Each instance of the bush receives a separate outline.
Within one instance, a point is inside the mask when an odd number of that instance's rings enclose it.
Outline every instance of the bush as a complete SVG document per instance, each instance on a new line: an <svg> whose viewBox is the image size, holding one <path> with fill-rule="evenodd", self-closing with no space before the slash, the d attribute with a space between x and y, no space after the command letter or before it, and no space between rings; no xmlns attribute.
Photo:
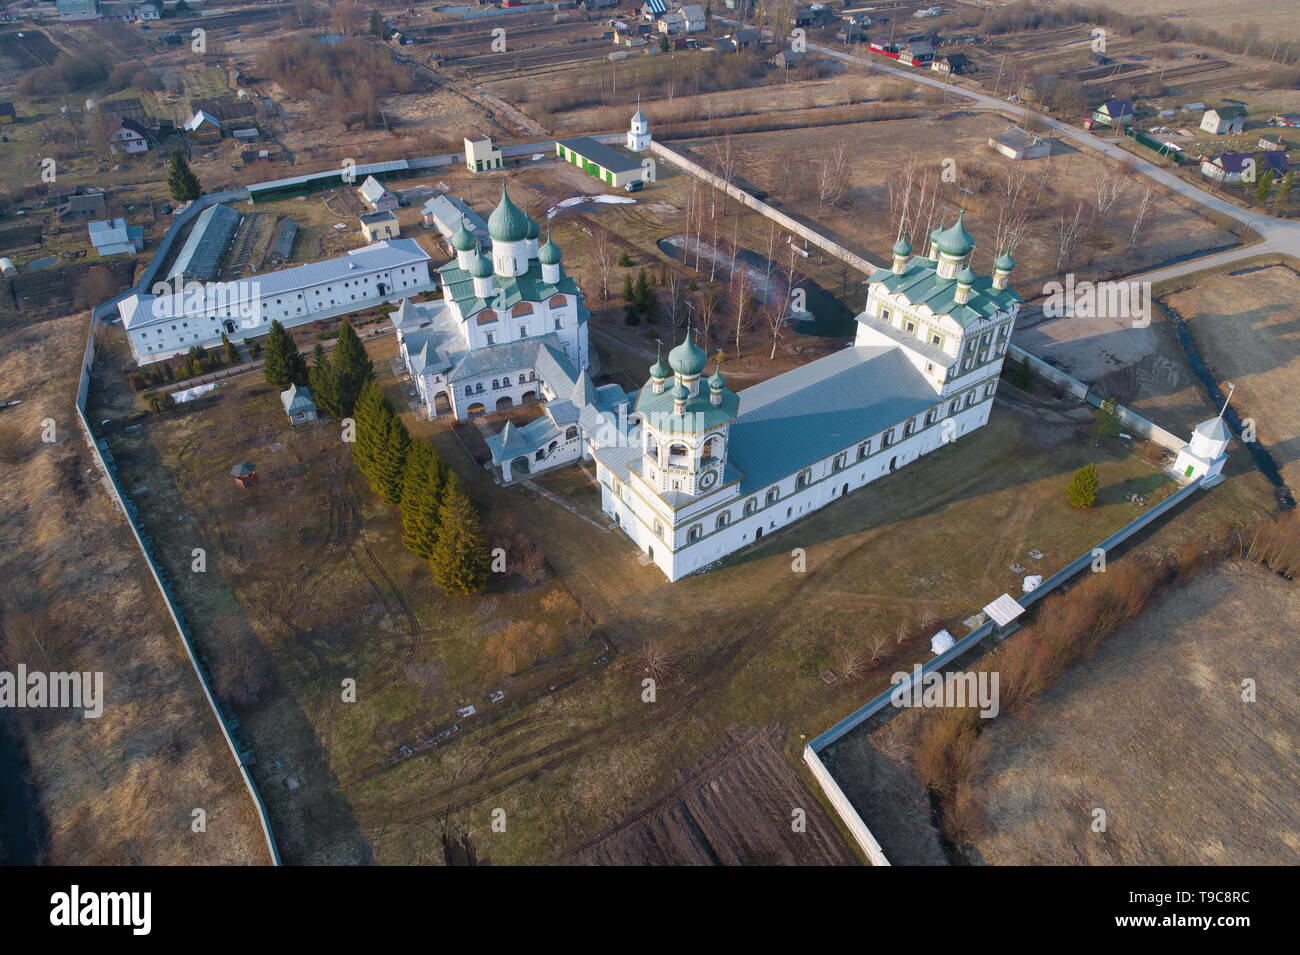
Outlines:
<svg viewBox="0 0 1300 955"><path fill-rule="evenodd" d="M1099 478L1094 464L1089 463L1075 472L1068 487L1067 492L1070 503L1077 508L1087 508L1094 505L1100 489Z"/></svg>
<svg viewBox="0 0 1300 955"><path fill-rule="evenodd" d="M635 326L640 324L640 316L634 306L629 305L625 310L624 317L624 324L628 326Z"/></svg>
<svg viewBox="0 0 1300 955"><path fill-rule="evenodd" d="M1094 418L1092 428L1093 435L1100 439L1107 439L1116 437L1120 433L1121 424L1118 414L1118 405L1114 398L1108 398L1102 402L1101 406L1094 412Z"/></svg>

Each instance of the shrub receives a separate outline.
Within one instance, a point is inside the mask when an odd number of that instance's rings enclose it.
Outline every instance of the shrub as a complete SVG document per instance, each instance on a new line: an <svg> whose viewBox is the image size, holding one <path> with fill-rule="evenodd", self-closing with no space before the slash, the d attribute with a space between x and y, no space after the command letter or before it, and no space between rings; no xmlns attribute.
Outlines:
<svg viewBox="0 0 1300 955"><path fill-rule="evenodd" d="M1068 497L1072 505L1078 508L1087 508L1094 505L1100 489L1099 479L1095 465L1090 463L1081 468L1074 473L1067 490Z"/></svg>
<svg viewBox="0 0 1300 955"><path fill-rule="evenodd" d="M1100 439L1106 439L1113 438L1119 434L1121 429L1121 424L1118 414L1118 406L1116 400L1111 397L1103 401L1101 405L1094 413L1094 418L1092 428L1093 435Z"/></svg>

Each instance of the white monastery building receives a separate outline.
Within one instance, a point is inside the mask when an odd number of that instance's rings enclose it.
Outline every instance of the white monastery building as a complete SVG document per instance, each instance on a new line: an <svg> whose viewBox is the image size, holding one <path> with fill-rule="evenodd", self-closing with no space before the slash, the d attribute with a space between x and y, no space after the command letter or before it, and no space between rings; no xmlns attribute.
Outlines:
<svg viewBox="0 0 1300 955"><path fill-rule="evenodd" d="M147 364L183 353L195 346L209 347L220 343L223 332L234 342L264 336L275 319L287 328L322 319L337 317L429 290L433 283L429 271L429 255L412 239L395 239L373 243L336 258L301 265L230 282L190 283L180 290L173 288L166 294L130 294L117 305L137 363Z"/></svg>
<svg viewBox="0 0 1300 955"><path fill-rule="evenodd" d="M602 492L602 508L671 581L693 573L985 424L1022 298L1007 285L1014 263L1008 253L997 257L991 277L976 276L968 264L975 244L959 218L953 226L932 233L928 256L914 256L905 235L894 248L892 269L872 280L853 346L734 394L718 370L705 379L707 356L689 337L650 369L650 381L640 390L625 430L607 429L590 443Z"/></svg>
<svg viewBox="0 0 1300 955"><path fill-rule="evenodd" d="M547 414L522 428L508 428L487 440L503 481L575 459L584 449L576 427L584 409L591 408L588 419L595 428L594 413L614 409L628 398L618 386L594 387L588 368L588 311L578 285L564 273L560 248L549 238L540 246L540 225L515 205L503 183L500 201L488 220L491 250L480 251L478 239L464 225L448 240L457 257L437 270L443 299L419 304L407 301L390 317L397 331L400 353L431 419L448 414L459 420L536 401L548 401ZM556 403L572 404L576 414Z"/></svg>

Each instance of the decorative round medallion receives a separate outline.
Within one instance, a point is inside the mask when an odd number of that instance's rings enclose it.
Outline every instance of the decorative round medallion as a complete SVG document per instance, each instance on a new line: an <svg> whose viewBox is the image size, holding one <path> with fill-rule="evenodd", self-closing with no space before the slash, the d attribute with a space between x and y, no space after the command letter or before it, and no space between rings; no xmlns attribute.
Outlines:
<svg viewBox="0 0 1300 955"><path fill-rule="evenodd" d="M699 480L699 484L701 488L706 490L712 488L716 482L718 477L716 470L711 468L700 475Z"/></svg>

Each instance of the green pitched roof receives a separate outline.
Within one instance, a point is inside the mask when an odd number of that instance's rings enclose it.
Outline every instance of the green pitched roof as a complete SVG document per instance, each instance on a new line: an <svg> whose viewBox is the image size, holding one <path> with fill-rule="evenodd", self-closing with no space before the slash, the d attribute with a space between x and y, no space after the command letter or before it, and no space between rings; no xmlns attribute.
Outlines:
<svg viewBox="0 0 1300 955"><path fill-rule="evenodd" d="M485 301L474 293L472 278L467 271L459 268L454 261L438 270L446 295L457 303L462 315L467 319L487 307L508 309L521 302L543 303L558 292L581 297L581 291L571 278L563 275L558 283L550 284L542 281L540 264L530 260L528 271L519 277L496 277L494 294L491 301ZM579 304L579 322L584 321L589 312Z"/></svg>
<svg viewBox="0 0 1300 955"><path fill-rule="evenodd" d="M645 419L649 425L662 432L684 434L702 433L727 423L736 417L739 405L739 398L735 393L723 390L721 404L713 405L708 394L702 389L700 394L686 399L683 415L675 413L674 396L676 386L656 395L651 385L647 384L640 390L634 410Z"/></svg>

